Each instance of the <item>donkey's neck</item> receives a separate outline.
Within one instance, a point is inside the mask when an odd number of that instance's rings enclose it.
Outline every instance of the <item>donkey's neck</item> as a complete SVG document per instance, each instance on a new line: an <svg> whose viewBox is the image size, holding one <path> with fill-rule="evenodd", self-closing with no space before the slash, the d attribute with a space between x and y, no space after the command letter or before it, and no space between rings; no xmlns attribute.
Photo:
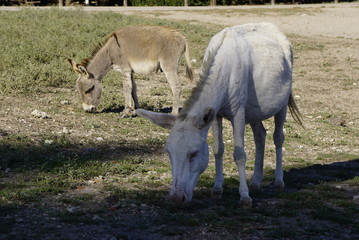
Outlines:
<svg viewBox="0 0 359 240"><path fill-rule="evenodd" d="M197 93L198 95L190 108L187 113L188 116L195 116L201 113L205 112L205 110L210 108L217 114L222 106L224 105L228 97L228 85L226 81L223 81L218 77L221 76L222 67L218 65L219 66L213 65L209 70L209 74L206 76L202 86L199 92Z"/></svg>
<svg viewBox="0 0 359 240"><path fill-rule="evenodd" d="M99 50L89 62L88 66L87 67L88 71L94 75L97 80L101 81L104 76L110 71L112 64L109 54L108 50L104 47Z"/></svg>

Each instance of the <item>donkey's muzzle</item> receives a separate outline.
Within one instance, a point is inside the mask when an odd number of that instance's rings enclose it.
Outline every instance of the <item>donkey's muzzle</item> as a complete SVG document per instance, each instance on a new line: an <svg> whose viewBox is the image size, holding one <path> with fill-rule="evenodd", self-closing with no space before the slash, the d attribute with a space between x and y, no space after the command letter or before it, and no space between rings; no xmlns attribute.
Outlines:
<svg viewBox="0 0 359 240"><path fill-rule="evenodd" d="M183 207L187 204L189 203L188 198L184 192L183 191L179 191L170 195L170 202L176 207Z"/></svg>
<svg viewBox="0 0 359 240"><path fill-rule="evenodd" d="M82 105L84 110L86 111L84 112L91 113L95 113L97 109L96 107L97 106L84 104Z"/></svg>

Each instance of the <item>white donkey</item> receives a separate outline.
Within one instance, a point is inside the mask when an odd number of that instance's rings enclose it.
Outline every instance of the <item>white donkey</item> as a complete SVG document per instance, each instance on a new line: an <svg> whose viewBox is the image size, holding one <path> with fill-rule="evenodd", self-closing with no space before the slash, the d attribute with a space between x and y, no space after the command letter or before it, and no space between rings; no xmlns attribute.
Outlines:
<svg viewBox="0 0 359 240"><path fill-rule="evenodd" d="M124 115L132 116L134 112L134 109L139 107L135 81L134 80L134 73L140 73L144 74L153 71L158 71L161 67L170 85L173 95L173 104L172 113L177 115L180 103L181 85L177 75L179 59L184 52L185 54L186 70L187 76L192 80L193 76L193 72L190 61L188 41L184 35L175 29L157 26L132 26L119 29L111 34L103 46L99 46L93 53L93 56L84 60L79 64L70 59L68 59L75 72L80 75L76 82L77 89L81 96L83 103L83 109L88 112L95 112L100 100L102 89L101 79L112 69L122 72L124 76L123 86L125 98L125 106Z"/></svg>
<svg viewBox="0 0 359 240"><path fill-rule="evenodd" d="M260 23L258 24L248 24L226 28L212 38L205 53L199 83L186 105L177 118L168 114L154 113L140 109L136 111L137 115L147 118L164 127L172 128L171 132L166 144L166 149L170 155L172 171L172 188L170 192L170 199L176 205L181 206L191 201L193 192L200 174L207 168L209 159L207 140L208 130L212 126L214 141L213 145L216 170L215 184L212 190L212 196L221 197L224 178L222 171L222 160L224 149L222 134L222 119L225 118L231 121L233 127L234 145L234 159L238 167L240 184L239 189L241 206L250 207L252 203L246 181L245 167L246 163L246 157L244 146L245 125L249 123L253 131L256 148L255 165L254 174L250 185L259 189L263 174L263 162L266 132L261 121L274 116L275 120L274 141L276 148L275 188L282 191L284 187L282 164L282 146L284 139L283 126L285 121L288 105L294 118L301 123L299 112L291 95L292 81L292 52L290 43L285 36L275 25L268 23Z"/></svg>

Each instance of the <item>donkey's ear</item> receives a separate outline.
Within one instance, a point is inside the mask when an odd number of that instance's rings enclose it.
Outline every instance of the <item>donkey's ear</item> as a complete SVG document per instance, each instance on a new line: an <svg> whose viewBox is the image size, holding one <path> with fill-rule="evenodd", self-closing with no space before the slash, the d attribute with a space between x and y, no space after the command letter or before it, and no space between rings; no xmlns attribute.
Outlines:
<svg viewBox="0 0 359 240"><path fill-rule="evenodd" d="M204 113L205 114L196 116L193 120L193 125L200 130L204 128L205 127L209 126L214 119L215 115L215 113L213 109L211 108L207 108L204 112Z"/></svg>
<svg viewBox="0 0 359 240"><path fill-rule="evenodd" d="M73 69L76 73L81 74L81 73L78 68L78 64L74 61L72 59L68 58L67 60L70 64Z"/></svg>
<svg viewBox="0 0 359 240"><path fill-rule="evenodd" d="M89 78L91 77L91 73L89 72L88 71L86 67L82 65L78 64L77 65L78 69L81 75L86 76L84 77Z"/></svg>
<svg viewBox="0 0 359 240"><path fill-rule="evenodd" d="M142 109L136 109L135 112L138 116L145 118L158 125L164 128L168 128L168 129L172 128L175 123L176 117L172 115L163 113L157 113L149 111Z"/></svg>
<svg viewBox="0 0 359 240"><path fill-rule="evenodd" d="M86 68L86 67L80 64L78 64L74 61L71 59L67 59L70 64L75 72L79 74L87 77L88 79L91 76L87 69Z"/></svg>

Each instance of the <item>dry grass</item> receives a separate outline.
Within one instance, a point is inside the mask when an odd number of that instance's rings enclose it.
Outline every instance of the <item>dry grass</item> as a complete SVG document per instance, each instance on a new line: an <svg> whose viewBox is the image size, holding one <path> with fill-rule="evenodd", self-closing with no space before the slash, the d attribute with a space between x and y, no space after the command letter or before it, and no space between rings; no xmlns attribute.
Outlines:
<svg viewBox="0 0 359 240"><path fill-rule="evenodd" d="M273 125L271 119L265 122L268 133L263 191L251 194L254 200L254 207L248 210L238 208L238 181L237 170L232 160L231 127L227 121L224 125L226 150L224 162L225 180L223 200L211 200L209 194L213 181L214 171L213 156L208 170L202 175L195 192L193 204L187 209L173 209L165 200L171 181L169 161L162 148L169 132L139 118L120 118L118 112L123 104L120 80L117 84L118 75L112 73L104 80L105 90L101 105L105 111L98 114L85 114L80 108L79 99L70 78L58 86L37 86L41 91L21 94L25 89L17 92L3 91L0 97L0 167L1 239L113 239L219 239L231 239L235 236L244 239L304 239L341 239L358 237L358 203L355 199L359 194L357 173L359 168L359 108L357 107L359 76L358 40L290 35L295 54L294 83L293 88L306 128L300 128L289 116L286 125L286 138L284 156L286 191L279 194L272 191L275 152L272 142ZM171 93L163 75L137 78L141 106L157 109L164 109L171 106ZM151 24L170 25L182 29L190 38L194 51L193 55L199 62L210 37L219 28L211 29L199 26L194 27L181 23L154 20ZM118 14L86 15L68 16L70 24L74 18L84 22L89 17L101 25L100 19L106 19L108 24L115 24ZM254 146L249 128L246 140L248 156L248 172L250 176L253 168ZM45 112L51 117L47 119L34 118L31 113L35 108ZM134 18L121 18L124 22L148 23L146 19ZM69 66L64 65L62 75L75 78ZM183 78L184 98L190 94L191 87ZM1 81L8 81L5 68L0 71ZM40 15L52 20L53 11ZM72 48L70 52L85 55ZM184 67L179 74L184 77ZM73 45L79 49L82 45ZM22 87L20 80L17 86Z"/></svg>

